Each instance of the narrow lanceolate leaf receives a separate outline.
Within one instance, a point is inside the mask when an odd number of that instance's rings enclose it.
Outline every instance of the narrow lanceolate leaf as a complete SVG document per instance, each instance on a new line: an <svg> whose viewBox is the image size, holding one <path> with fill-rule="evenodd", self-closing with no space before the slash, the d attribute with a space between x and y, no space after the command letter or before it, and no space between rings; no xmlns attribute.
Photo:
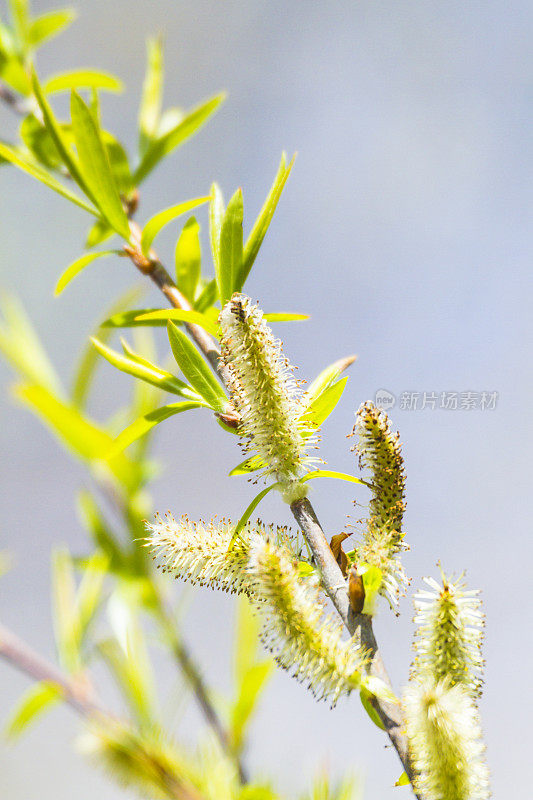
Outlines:
<svg viewBox="0 0 533 800"><path fill-rule="evenodd" d="M184 375L191 385L209 404L214 410L223 412L226 408L228 401L224 390L198 351L186 335L176 325L169 321L167 330L172 350L176 361Z"/></svg>
<svg viewBox="0 0 533 800"><path fill-rule="evenodd" d="M107 461L104 454L110 450L112 438L92 421L81 415L77 409L54 396L43 387L37 386L25 385L16 389L16 394L38 417L42 419L60 441L81 460L98 469L106 465L119 481L129 489L137 487L141 477L138 466L122 454Z"/></svg>
<svg viewBox="0 0 533 800"><path fill-rule="evenodd" d="M71 9L50 12L33 19L29 26L28 33L28 42L30 46L34 48L40 45L50 38L58 34L72 23L76 17L76 12Z"/></svg>
<svg viewBox="0 0 533 800"><path fill-rule="evenodd" d="M0 310L2 314L0 321L0 350L19 375L31 382L44 387L54 394L62 394L61 383L23 307L15 297L6 294L0 301Z"/></svg>
<svg viewBox="0 0 533 800"><path fill-rule="evenodd" d="M32 86L34 94L42 113L44 124L50 135L63 162L72 178L87 196L95 205L99 206L98 201L91 189L83 173L79 162L75 157L70 146L71 142L66 136L61 126L58 122L39 82L36 72L32 71Z"/></svg>
<svg viewBox="0 0 533 800"><path fill-rule="evenodd" d="M264 319L268 322L281 322L300 321L304 321L309 319L309 315L296 313L286 312L272 312L270 313L264 313Z"/></svg>
<svg viewBox="0 0 533 800"><path fill-rule="evenodd" d="M175 376L144 359L142 361L119 353L105 345L96 338L92 338L93 344L103 357L119 370L149 383L165 391L179 395L195 401L201 399L197 393Z"/></svg>
<svg viewBox="0 0 533 800"><path fill-rule="evenodd" d="M31 686L23 695L9 719L6 725L5 732L8 737L13 739L17 738L49 708L59 702L62 697L62 692L61 687L54 683L43 681Z"/></svg>
<svg viewBox="0 0 533 800"><path fill-rule="evenodd" d="M219 299L221 299L220 294L221 279L220 270L220 240L222 225L225 213L224 201L221 190L217 183L213 183L211 187L211 199L209 209L209 229L211 248L215 272L217 286L219 290Z"/></svg>
<svg viewBox="0 0 533 800"><path fill-rule="evenodd" d="M110 451L109 455L115 455L125 449L135 441L146 434L156 426L170 417L175 415L195 408L208 407L207 404L200 401L185 401L180 403L170 404L154 410L140 417L125 429L114 441Z"/></svg>
<svg viewBox="0 0 533 800"><path fill-rule="evenodd" d="M340 472L328 470L315 470L305 475L301 480L303 482L322 477L335 479L358 484L364 484L364 481L352 475Z"/></svg>
<svg viewBox="0 0 533 800"><path fill-rule="evenodd" d="M72 192L53 176L40 167L38 164L28 159L15 150L4 143L0 142L0 157L5 159L48 187L81 208L89 213L99 217L100 213L97 209L90 205Z"/></svg>
<svg viewBox="0 0 533 800"><path fill-rule="evenodd" d="M320 426L328 418L335 408L339 401L344 391L348 378L345 377L330 385L320 394L311 401L307 406L302 418L306 420L311 426Z"/></svg>
<svg viewBox="0 0 533 800"><path fill-rule="evenodd" d="M236 282L235 291L241 291L244 285L258 253L271 221L278 202L295 160L295 155L287 167L285 153L283 153L277 174L265 202L248 238L244 249L242 265Z"/></svg>
<svg viewBox="0 0 533 800"><path fill-rule="evenodd" d="M189 200L170 207L156 214L147 222L142 231L141 243L142 251L147 256L153 241L162 228L178 217L186 213L196 207L209 201L210 197L206 196Z"/></svg>
<svg viewBox="0 0 533 800"><path fill-rule="evenodd" d="M110 165L109 160L100 132L93 115L80 96L72 91L71 98L71 109L72 127L81 168L83 176L103 216L114 230L125 239L129 240L130 236L129 223L122 205Z"/></svg>
<svg viewBox="0 0 533 800"><path fill-rule="evenodd" d="M123 91L123 83L116 77L110 74L93 70L77 70L58 74L51 77L46 80L43 85L43 92L48 95L65 92L80 88L97 89L101 91L118 92Z"/></svg>
<svg viewBox="0 0 533 800"><path fill-rule="evenodd" d="M144 313L138 312L138 316L134 319L134 323L143 324L166 324L168 320L195 324L200 326L217 339L220 335L220 330L217 324L213 322L211 318L205 314L193 310L177 309L158 309Z"/></svg>
<svg viewBox="0 0 533 800"><path fill-rule="evenodd" d="M156 137L160 122L162 106L163 78L163 50L161 37L149 37L147 41L147 65L145 78L143 84L142 97L139 112L139 151L142 158L150 144Z"/></svg>
<svg viewBox="0 0 533 800"><path fill-rule="evenodd" d="M84 255L69 265L59 278L54 291L54 295L58 296L74 278L77 275L91 263L96 260L105 256L113 255L124 256L123 251L115 250L92 252Z"/></svg>
<svg viewBox="0 0 533 800"><path fill-rule="evenodd" d="M229 472L229 476L236 476L248 474L252 472L256 471L265 467L265 465L258 456L253 456L248 458L243 461Z"/></svg>
<svg viewBox="0 0 533 800"><path fill-rule="evenodd" d="M119 312L106 319L101 325L102 328L110 329L135 327L142 326L165 326L167 321L166 317L159 319L151 320L149 315L155 312L158 312L162 309L149 308L145 309L134 309ZM149 318L144 319L145 316Z"/></svg>
<svg viewBox="0 0 533 800"><path fill-rule="evenodd" d="M324 617L324 607L319 599L318 588L300 579L298 567L289 553L269 542L257 538L251 543L249 570L255 594L261 602L257 602L257 611L263 621L261 636L263 642L272 653L278 664L307 685L318 699L328 699L334 706L341 694L346 694L360 686L362 674L368 659L353 640L343 641L342 623Z"/></svg>
<svg viewBox="0 0 533 800"><path fill-rule="evenodd" d="M200 227L195 218L191 217L186 223L176 243L175 254L176 282L179 289L192 305L194 301L201 272L201 252L199 235Z"/></svg>
<svg viewBox="0 0 533 800"><path fill-rule="evenodd" d="M308 405L310 404L320 395L356 360L356 356L352 355L338 360L321 371L317 377L312 382L305 393L305 399Z"/></svg>
<svg viewBox="0 0 533 800"><path fill-rule="evenodd" d="M222 306L226 303L232 295L238 282L238 276L242 267L243 251L243 201L242 192L239 188L229 202L221 225L219 256L220 260L219 279L219 292Z"/></svg>
<svg viewBox="0 0 533 800"><path fill-rule="evenodd" d="M178 123L163 135L158 137L148 146L139 166L135 172L134 179L138 186L154 168L166 155L193 135L201 128L225 98L224 93L212 98L190 112Z"/></svg>

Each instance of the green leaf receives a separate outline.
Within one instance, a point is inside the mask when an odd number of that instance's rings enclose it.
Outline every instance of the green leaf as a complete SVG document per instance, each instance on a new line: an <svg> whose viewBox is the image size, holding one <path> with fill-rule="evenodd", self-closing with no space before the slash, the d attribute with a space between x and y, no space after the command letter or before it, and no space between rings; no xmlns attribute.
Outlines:
<svg viewBox="0 0 533 800"><path fill-rule="evenodd" d="M310 319L309 315L296 313L284 312L273 312L271 313L264 313L263 318L268 322L279 322L302 321Z"/></svg>
<svg viewBox="0 0 533 800"><path fill-rule="evenodd" d="M139 112L139 152L142 158L151 142L156 138L161 118L163 85L163 50L161 37L150 37L147 41L147 65L145 78L143 84L142 97Z"/></svg>
<svg viewBox="0 0 533 800"><path fill-rule="evenodd" d="M383 580L383 575L382 570L378 567L360 562L358 565L358 573L362 576L365 592L365 596L364 607L362 613L373 615L375 612L375 607L378 593L381 587Z"/></svg>
<svg viewBox="0 0 533 800"><path fill-rule="evenodd" d="M356 356L349 356L338 360L321 371L311 384L305 394L305 398L308 405L317 398L328 388L329 388L340 375L345 370L356 360Z"/></svg>
<svg viewBox="0 0 533 800"><path fill-rule="evenodd" d="M139 484L141 477L139 467L129 459L122 455L107 461L103 455L110 450L112 439L108 434L89 419L82 416L77 409L54 396L43 387L34 385L24 385L16 388L16 396L22 401L39 417L44 421L62 443L81 460L89 463L97 472L107 467L128 491L135 489Z"/></svg>
<svg viewBox="0 0 533 800"><path fill-rule="evenodd" d="M70 673L78 673L82 668L81 644L76 617L76 587L73 563L69 552L65 549L57 549L52 554L52 584L54 627L57 647L60 663L65 670Z"/></svg>
<svg viewBox="0 0 533 800"><path fill-rule="evenodd" d="M72 23L76 17L76 12L72 9L64 9L64 10L48 12L34 19L29 26L28 33L28 42L30 46L34 48L38 46L48 39L58 34Z"/></svg>
<svg viewBox="0 0 533 800"><path fill-rule="evenodd" d="M185 377L191 385L207 402L216 411L223 412L227 405L227 397L222 387L196 348L184 333L170 320L167 327L169 339L174 357Z"/></svg>
<svg viewBox="0 0 533 800"><path fill-rule="evenodd" d="M29 0L8 0L8 2L14 25L16 39L23 54L27 53L28 37L28 32L30 24L30 9Z"/></svg>
<svg viewBox="0 0 533 800"><path fill-rule="evenodd" d="M226 95L220 94L210 99L190 112L170 130L150 143L134 175L135 184L139 185L164 157L198 131L216 110L224 99Z"/></svg>
<svg viewBox="0 0 533 800"><path fill-rule="evenodd" d="M157 235L161 229L176 218L198 206L209 201L211 197L207 196L197 198L174 205L154 215L145 225L142 232L141 245L143 253L148 256L151 245Z"/></svg>
<svg viewBox="0 0 533 800"><path fill-rule="evenodd" d="M406 772L404 771L400 776L398 780L395 782L394 786L399 786L410 785L410 780Z"/></svg>
<svg viewBox="0 0 533 800"><path fill-rule="evenodd" d="M117 92L122 92L124 87L122 81L115 76L107 73L88 69L82 69L58 74L50 77L44 83L42 88L44 93L48 95L65 92L69 92L77 88L98 89L102 91Z"/></svg>
<svg viewBox="0 0 533 800"><path fill-rule="evenodd" d="M89 213L98 217L101 214L96 209L74 194L56 179L37 164L31 161L4 143L0 142L0 156L21 169L62 196Z"/></svg>
<svg viewBox="0 0 533 800"><path fill-rule="evenodd" d="M283 153L276 177L258 217L245 244L242 264L235 285L235 291L241 291L246 281L269 226L283 189L290 173L295 159L295 155L287 167L286 162L286 155Z"/></svg>
<svg viewBox="0 0 533 800"><path fill-rule="evenodd" d="M243 251L243 201L242 192L239 188L229 202L222 223L220 238L220 268L218 277L219 283L218 287L222 306L228 301L235 290L238 280L238 276L242 267Z"/></svg>
<svg viewBox="0 0 533 800"><path fill-rule="evenodd" d="M266 495L271 491L280 487L280 483L276 482L259 493L251 502L241 517L235 528L232 538L232 542L236 539L250 518L255 509Z"/></svg>
<svg viewBox="0 0 533 800"><path fill-rule="evenodd" d="M170 373L145 360L139 364L139 360L124 356L105 345L96 338L91 338L92 342L100 354L115 367L121 371L152 384L162 390L188 398L195 401L201 399L199 395L182 381Z"/></svg>
<svg viewBox="0 0 533 800"><path fill-rule="evenodd" d="M77 275L92 262L104 256L115 255L123 256L125 252L118 250L110 250L106 251L92 252L84 255L70 264L60 277L55 287L54 296L58 296L74 278Z"/></svg>
<svg viewBox="0 0 533 800"><path fill-rule="evenodd" d="M45 710L59 702L62 698L62 691L60 686L51 682L46 681L37 683L29 688L24 694L18 703L6 726L5 732L8 737L14 739L19 737Z"/></svg>
<svg viewBox="0 0 533 800"><path fill-rule="evenodd" d="M159 309L140 314L137 319L141 324L150 321L157 323L173 320L193 324L199 325L217 339L220 335L220 331L218 325L214 324L206 315L194 310L176 309Z"/></svg>
<svg viewBox="0 0 533 800"><path fill-rule="evenodd" d="M32 88L42 113L44 124L50 135L57 149L58 153L67 169L70 175L93 203L98 206L98 202L83 174L80 165L74 156L71 149L71 143L72 137L75 137L72 125L69 131L69 137L65 135L64 129L57 121L40 85L36 72L32 70ZM80 157L79 148L78 150L78 157Z"/></svg>
<svg viewBox="0 0 533 800"><path fill-rule="evenodd" d="M178 288L191 303L193 304L201 271L201 252L199 235L200 227L195 218L191 217L186 223L176 243L175 254L176 281Z"/></svg>
<svg viewBox="0 0 533 800"><path fill-rule="evenodd" d="M4 319L0 323L0 350L18 373L31 382L41 385L53 393L60 394L62 390L60 381L51 363L22 306L16 298L6 294L0 301L0 308Z"/></svg>
<svg viewBox="0 0 533 800"><path fill-rule="evenodd" d="M72 127L79 159L84 178L103 216L114 230L128 242L130 238L129 224L121 202L111 169L109 159L98 128L92 113L81 98L75 91L71 93L71 107Z"/></svg>
<svg viewBox="0 0 533 800"><path fill-rule="evenodd" d="M211 247L217 285L219 288L221 284L220 267L220 243L222 224L225 214L225 210L223 196L220 188L217 183L213 183L211 187L211 199L209 209L209 230ZM219 300L221 298L219 290Z"/></svg>
<svg viewBox="0 0 533 800"><path fill-rule="evenodd" d="M359 695L362 704L369 717L376 726L382 730L386 730L386 729L377 712L373 706L371 701L374 696L365 687L361 687Z"/></svg>
<svg viewBox="0 0 533 800"><path fill-rule="evenodd" d="M246 459L230 471L229 475L230 477L248 474L263 468L265 465L259 456L255 455Z"/></svg>
<svg viewBox="0 0 533 800"><path fill-rule="evenodd" d="M194 309L202 313L206 311L213 306L217 299L218 292L216 279L213 279L206 283L194 304Z"/></svg>
<svg viewBox="0 0 533 800"><path fill-rule="evenodd" d="M72 384L72 400L75 406L81 410L85 405L94 375L98 364L101 363L98 352L90 341L88 341L79 359L77 367ZM138 300L143 293L139 286L135 286L127 291L116 300L108 310L108 313L112 313L130 305L134 302ZM104 344L109 340L112 334L112 328L102 329L102 323L98 327L99 335Z"/></svg>
<svg viewBox="0 0 533 800"><path fill-rule="evenodd" d="M98 219L91 227L87 235L85 245L86 249L92 248L102 243L111 237L114 233L113 229L109 226L107 222L102 219Z"/></svg>
<svg viewBox="0 0 533 800"><path fill-rule="evenodd" d="M203 401L185 401L180 403L170 404L156 409L138 418L124 430L120 434L114 441L110 451L109 455L115 455L121 452L160 423L172 416L195 408L208 407Z"/></svg>
<svg viewBox="0 0 533 800"><path fill-rule="evenodd" d="M33 114L29 114L23 119L19 130L22 141L35 157L39 163L47 168L56 170L60 168L63 162L52 137L49 132ZM70 133L70 126L64 125L60 126L64 138L68 140Z"/></svg>
<svg viewBox="0 0 533 800"><path fill-rule="evenodd" d="M338 403L344 391L348 378L346 377L341 379L329 386L310 403L300 419L308 421L315 426L320 426L330 415Z"/></svg>
<svg viewBox="0 0 533 800"><path fill-rule="evenodd" d="M299 481L303 483L316 478L331 478L348 482L366 485L364 481L352 475L340 472L328 470L315 470L304 475Z"/></svg>
<svg viewBox="0 0 533 800"><path fill-rule="evenodd" d="M109 566L111 570L116 572L125 567L125 563L127 557L117 542L114 535L104 519L97 504L94 499L88 491L82 490L78 495L78 509L84 525L96 547L106 555L109 561Z"/></svg>
<svg viewBox="0 0 533 800"><path fill-rule="evenodd" d="M16 53L7 53L0 48L0 76L3 82L7 84L16 91L27 97L31 92L31 84L27 74ZM0 22L0 35L4 34L5 29L2 29Z"/></svg>
<svg viewBox="0 0 533 800"><path fill-rule="evenodd" d="M107 132L103 130L102 135L114 179L118 190L121 195L126 197L134 188L132 176L127 155L123 146L117 139Z"/></svg>
<svg viewBox="0 0 533 800"><path fill-rule="evenodd" d="M138 327L166 326L167 318L151 320L148 315L161 310L159 309L152 308L148 309L134 309L117 313L108 318L102 323L101 327L107 329ZM147 316L148 319L143 318Z"/></svg>

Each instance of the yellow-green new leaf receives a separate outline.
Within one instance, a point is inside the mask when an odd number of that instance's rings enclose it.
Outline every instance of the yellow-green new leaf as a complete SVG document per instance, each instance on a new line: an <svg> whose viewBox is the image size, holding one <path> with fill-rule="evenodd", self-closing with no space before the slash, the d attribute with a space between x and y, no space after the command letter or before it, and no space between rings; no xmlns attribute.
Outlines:
<svg viewBox="0 0 533 800"><path fill-rule="evenodd" d="M49 133L63 162L72 178L92 202L99 208L98 201L91 189L83 173L79 162L75 157L71 148L71 137L67 137L62 127L55 117L52 109L39 82L36 72L32 69L32 86L34 94L42 113L44 125ZM80 157L79 148L78 150L78 157ZM70 133L73 135L72 127Z"/></svg>
<svg viewBox="0 0 533 800"><path fill-rule="evenodd" d="M124 430L120 434L114 441L111 449L109 455L115 455L125 449L135 441L146 434L157 425L172 416L192 409L204 407L209 407L206 403L199 401L185 401L178 403L170 404L154 410L138 418Z"/></svg>
<svg viewBox="0 0 533 800"><path fill-rule="evenodd" d="M150 143L134 175L135 184L139 185L163 158L174 149L196 133L216 110L225 98L225 94L220 94L210 99L191 111L179 122L167 132Z"/></svg>
<svg viewBox="0 0 533 800"><path fill-rule="evenodd" d="M244 460L229 472L230 477L248 474L263 468L265 465L259 456L255 455Z"/></svg>
<svg viewBox="0 0 533 800"><path fill-rule="evenodd" d="M313 401L335 382L334 381L356 360L356 355L351 355L336 361L321 371L317 377L313 381L305 393L304 398L308 406Z"/></svg>
<svg viewBox="0 0 533 800"><path fill-rule="evenodd" d="M54 296L58 296L74 278L77 275L90 264L94 261L105 256L113 255L124 256L123 251L117 250L110 250L106 251L92 252L81 257L70 264L60 277L56 285L54 292Z"/></svg>
<svg viewBox="0 0 533 800"><path fill-rule="evenodd" d="M62 184L53 176L47 172L36 163L21 155L18 151L4 143L0 142L0 156L62 196L89 213L99 218L100 212L72 192Z"/></svg>
<svg viewBox="0 0 533 800"><path fill-rule="evenodd" d="M50 38L58 34L71 24L76 17L76 12L72 9L65 9L63 10L49 12L33 19L28 28L28 42L31 48L36 48Z"/></svg>
<svg viewBox="0 0 533 800"><path fill-rule="evenodd" d="M207 402L215 411L223 412L226 408L228 400L222 387L198 351L186 335L170 320L167 327L170 344L176 361L184 375L191 385Z"/></svg>
<svg viewBox="0 0 533 800"><path fill-rule="evenodd" d="M330 415L338 403L344 391L348 378L345 377L330 385L309 404L302 418L315 426L320 426Z"/></svg>
<svg viewBox="0 0 533 800"><path fill-rule="evenodd" d="M219 255L220 263L218 279L219 283L219 293L222 306L230 299L237 285L239 274L242 268L243 258L243 200L242 191L238 189L229 202L221 226Z"/></svg>
<svg viewBox="0 0 533 800"><path fill-rule="evenodd" d="M199 325L216 338L219 338L220 332L218 325L215 323L206 315L197 311L181 309L160 309L141 313L135 319L135 323L144 324L151 322L154 324L165 324L169 320L177 321Z"/></svg>
<svg viewBox="0 0 533 800"><path fill-rule="evenodd" d="M176 281L178 288L191 304L194 302L195 295L201 272L201 251L199 235L200 227L195 218L191 217L184 226L176 243L175 256Z"/></svg>
<svg viewBox="0 0 533 800"><path fill-rule="evenodd" d="M142 158L150 144L156 137L161 119L163 84L163 49L161 37L150 37L147 41L147 65L145 78L143 84L142 97L139 112L139 152Z"/></svg>
<svg viewBox="0 0 533 800"><path fill-rule="evenodd" d="M62 698L62 691L60 685L46 681L37 683L29 688L24 694L13 711L7 723L5 730L6 736L12 739L16 739L46 710L59 702Z"/></svg>
<svg viewBox="0 0 533 800"><path fill-rule="evenodd" d="M304 475L299 481L303 483L318 478L330 478L360 484L366 485L364 481L352 475L340 472L328 470L315 470Z"/></svg>
<svg viewBox="0 0 533 800"><path fill-rule="evenodd" d="M92 338L93 344L103 357L119 370L149 383L165 391L196 401L202 398L185 383L167 371L162 369L145 359L135 358L127 355L123 355L105 345L96 338Z"/></svg>
<svg viewBox="0 0 533 800"><path fill-rule="evenodd" d="M147 256L153 241L162 228L178 217L186 213L196 207L207 202L211 199L210 196L204 196L180 203L163 210L152 217L145 225L142 232L141 245L143 253Z"/></svg>
<svg viewBox="0 0 533 800"><path fill-rule="evenodd" d="M71 111L72 127L82 174L91 194L99 208L102 215L116 232L126 240L130 239L129 223L121 202L117 187L112 172L107 152L94 116L81 98L75 91L71 93Z"/></svg>
<svg viewBox="0 0 533 800"><path fill-rule="evenodd" d="M77 409L54 396L43 387L34 385L25 385L16 389L16 395L38 416L42 419L64 445L79 458L88 463L98 471L107 466L121 484L129 490L136 488L139 484L141 476L139 467L123 455L107 460L102 455L110 450L112 439L108 434L94 423L80 414Z"/></svg>
<svg viewBox="0 0 533 800"><path fill-rule="evenodd" d="M0 301L0 308L3 318L0 322L0 350L18 373L32 383L38 384L56 394L61 394L61 383L24 309L17 299L12 296L6 295Z"/></svg>
<svg viewBox="0 0 533 800"><path fill-rule="evenodd" d="M52 76L45 81L42 88L44 93L48 95L65 92L80 88L95 89L112 92L122 92L124 87L122 82L116 76L106 73L88 69L82 69L58 74Z"/></svg>
<svg viewBox="0 0 533 800"><path fill-rule="evenodd" d="M235 286L235 291L241 291L245 283L266 234L285 184L288 178L295 160L295 155L287 167L285 153L283 153L277 174L264 204L248 238L244 249L242 265Z"/></svg>
<svg viewBox="0 0 533 800"><path fill-rule="evenodd" d="M217 287L221 286L220 269L220 240L222 225L225 213L225 207L222 192L218 184L214 182L211 187L211 199L209 207L209 231L212 255L215 271Z"/></svg>
<svg viewBox="0 0 533 800"><path fill-rule="evenodd" d="M263 314L263 319L268 322L279 322L302 321L308 320L310 318L309 315L296 313L286 312L272 312Z"/></svg>

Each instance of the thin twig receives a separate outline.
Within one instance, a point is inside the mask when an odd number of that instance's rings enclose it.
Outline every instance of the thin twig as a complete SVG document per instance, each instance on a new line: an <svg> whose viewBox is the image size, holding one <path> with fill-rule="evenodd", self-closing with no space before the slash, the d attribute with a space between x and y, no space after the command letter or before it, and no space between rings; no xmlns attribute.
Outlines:
<svg viewBox="0 0 533 800"><path fill-rule="evenodd" d="M0 100L8 106L15 113L20 116L24 116L29 113L29 108L26 102L20 98L4 84L0 82Z"/></svg>
<svg viewBox="0 0 533 800"><path fill-rule="evenodd" d="M62 699L86 720L100 724L116 725L119 721L116 716L101 706L99 702L92 696L92 690L87 683L73 680L35 651L15 634L0 623L0 656L20 671L36 681L46 681L59 687ZM160 771L168 796L174 800L203 800L203 796L194 787L183 782L178 776L168 773L162 765L154 764Z"/></svg>

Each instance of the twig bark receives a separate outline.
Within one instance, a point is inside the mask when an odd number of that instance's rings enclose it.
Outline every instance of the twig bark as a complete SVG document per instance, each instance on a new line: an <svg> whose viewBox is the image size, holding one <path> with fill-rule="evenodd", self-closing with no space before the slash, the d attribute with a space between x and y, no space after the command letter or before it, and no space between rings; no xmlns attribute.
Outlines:
<svg viewBox="0 0 533 800"><path fill-rule="evenodd" d="M16 635L0 623L0 656L13 666L34 680L50 682L59 687L63 700L85 719L99 724L106 723L113 725L120 721L111 712L102 707L98 701L92 697L87 684L75 681L61 672L58 668L36 652ZM169 774L162 765L154 764L154 767L159 769L169 798L173 800L204 800L203 796L194 787L183 782L175 774Z"/></svg>

